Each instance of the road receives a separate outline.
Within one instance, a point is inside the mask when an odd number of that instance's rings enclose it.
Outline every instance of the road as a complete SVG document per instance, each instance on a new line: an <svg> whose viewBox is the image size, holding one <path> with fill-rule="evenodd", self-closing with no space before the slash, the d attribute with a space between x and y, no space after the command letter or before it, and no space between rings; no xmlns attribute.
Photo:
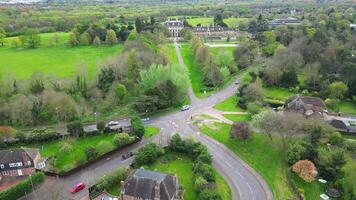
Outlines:
<svg viewBox="0 0 356 200"><path fill-rule="evenodd" d="M257 173L243 161L223 145L212 139L199 133L199 130L192 124L191 117L200 114L215 114L209 111L213 110L213 105L235 94L238 85L232 84L204 99L199 99L195 96L191 87L189 87L188 94L191 100L190 109L186 111L177 111L154 117L144 124L161 128L160 134L153 137L152 141L157 143L166 142L171 135L178 133L183 137L193 137L207 146L209 151L213 157L213 164L216 169L224 178L228 183L232 191L233 200L272 200L273 196L271 191L266 183L261 176ZM144 140L142 142L127 148L86 168L79 172L71 175L63 179L64 189L67 190L77 182L82 181L89 185L94 183L95 179L103 176L110 171L120 166L127 167L131 164L133 158L126 160L122 160L121 155L128 151L135 151L141 146L150 141ZM185 67L179 48L179 44L175 43L176 50L178 59L181 66ZM88 194L88 190L83 190L74 196L75 199L85 199ZM51 179L47 182L59 180Z"/></svg>

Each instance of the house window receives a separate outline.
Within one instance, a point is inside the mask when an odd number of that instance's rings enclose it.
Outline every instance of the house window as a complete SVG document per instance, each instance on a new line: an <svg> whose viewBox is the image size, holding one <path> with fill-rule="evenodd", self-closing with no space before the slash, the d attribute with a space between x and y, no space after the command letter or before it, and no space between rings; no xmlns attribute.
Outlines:
<svg viewBox="0 0 356 200"><path fill-rule="evenodd" d="M27 161L27 165L30 166L31 166L31 161Z"/></svg>
<svg viewBox="0 0 356 200"><path fill-rule="evenodd" d="M1 164L0 167L2 170L4 168L4 164Z"/></svg>
<svg viewBox="0 0 356 200"><path fill-rule="evenodd" d="M3 174L4 175L8 175L11 174L7 171L4 171Z"/></svg>
<svg viewBox="0 0 356 200"><path fill-rule="evenodd" d="M22 162L18 162L16 163L10 163L9 166L12 167L21 167L22 166Z"/></svg>

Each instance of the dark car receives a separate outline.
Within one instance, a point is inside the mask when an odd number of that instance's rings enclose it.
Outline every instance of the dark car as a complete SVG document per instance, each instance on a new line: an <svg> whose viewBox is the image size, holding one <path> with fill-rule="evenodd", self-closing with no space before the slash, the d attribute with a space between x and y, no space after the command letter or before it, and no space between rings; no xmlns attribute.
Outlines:
<svg viewBox="0 0 356 200"><path fill-rule="evenodd" d="M123 153L122 158L123 160L127 159L133 156L134 155L133 152L128 152L124 154Z"/></svg>

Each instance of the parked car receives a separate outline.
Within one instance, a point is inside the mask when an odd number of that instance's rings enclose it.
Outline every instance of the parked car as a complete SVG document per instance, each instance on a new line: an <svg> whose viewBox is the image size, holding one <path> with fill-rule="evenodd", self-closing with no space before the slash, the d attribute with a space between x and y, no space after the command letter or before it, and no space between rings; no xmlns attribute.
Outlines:
<svg viewBox="0 0 356 200"><path fill-rule="evenodd" d="M133 156L134 155L133 152L128 152L124 154L123 153L122 158L123 160L127 159Z"/></svg>
<svg viewBox="0 0 356 200"><path fill-rule="evenodd" d="M114 126L119 125L119 122L117 121L110 121L108 124L108 126Z"/></svg>
<svg viewBox="0 0 356 200"><path fill-rule="evenodd" d="M106 197L102 197L101 200L118 200L118 198L115 198L107 196Z"/></svg>
<svg viewBox="0 0 356 200"><path fill-rule="evenodd" d="M181 111L185 111L190 109L190 106L188 105L184 105L183 107L182 105Z"/></svg>
<svg viewBox="0 0 356 200"><path fill-rule="evenodd" d="M144 117L146 118L141 118L141 121L145 122L150 120L150 118L148 117Z"/></svg>
<svg viewBox="0 0 356 200"><path fill-rule="evenodd" d="M233 83L236 85L240 84L239 83L239 81L237 80Z"/></svg>
<svg viewBox="0 0 356 200"><path fill-rule="evenodd" d="M84 189L85 188L85 184L83 182L79 182L79 183L74 186L74 187L69 190L70 193L75 193L80 191Z"/></svg>

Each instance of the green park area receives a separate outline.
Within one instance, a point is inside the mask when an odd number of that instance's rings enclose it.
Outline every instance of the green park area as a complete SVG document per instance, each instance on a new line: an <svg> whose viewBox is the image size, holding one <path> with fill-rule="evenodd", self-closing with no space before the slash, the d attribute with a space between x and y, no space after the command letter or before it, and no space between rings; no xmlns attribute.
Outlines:
<svg viewBox="0 0 356 200"><path fill-rule="evenodd" d="M234 95L230 97L221 102L220 102L215 105L214 104L214 108L222 111L239 112L244 112L245 110L237 106L237 102L238 98L237 99L236 95Z"/></svg>
<svg viewBox="0 0 356 200"><path fill-rule="evenodd" d="M169 173L177 175L179 182L183 186L184 190L184 199L194 200L198 200L198 194L195 189L194 184L194 175L192 171L193 164L191 159L187 156L181 154L173 153L169 153L159 159L152 164L148 166L150 170L157 170L164 173ZM217 189L221 196L222 196L222 200L230 200L232 197L231 191L228 185L222 177L216 172L216 181ZM163 158L166 161L162 162Z"/></svg>
<svg viewBox="0 0 356 200"><path fill-rule="evenodd" d="M159 134L160 130L159 128L155 127L145 127L145 132L144 136L145 138L149 138L155 135Z"/></svg>
<svg viewBox="0 0 356 200"><path fill-rule="evenodd" d="M0 48L0 80L9 76L18 78L19 79L26 79L32 76L33 72L39 72L61 78L67 78L79 71L78 67L85 66L88 74L92 78L96 75L98 67L97 66L100 61L101 60L111 55L119 53L122 49L123 45L119 44L111 46L107 45L102 45L97 47L92 45L71 47L69 46L67 41L70 33L64 33L61 32L57 33L52 33L40 34L41 42L40 48L32 49L22 49L13 47L11 44L14 38L7 38L4 47ZM50 40L53 35L58 35L58 44L51 44Z"/></svg>

